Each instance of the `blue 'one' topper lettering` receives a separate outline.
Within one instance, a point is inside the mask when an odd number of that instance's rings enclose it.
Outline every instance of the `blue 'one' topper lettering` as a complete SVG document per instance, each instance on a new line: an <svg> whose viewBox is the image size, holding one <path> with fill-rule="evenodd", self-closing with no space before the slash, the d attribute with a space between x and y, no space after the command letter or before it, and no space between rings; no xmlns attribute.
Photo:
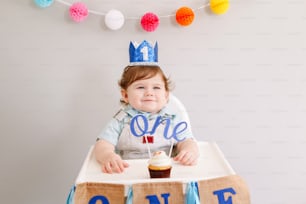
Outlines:
<svg viewBox="0 0 306 204"><path fill-rule="evenodd" d="M136 115L136 116L132 118L130 125L131 132L134 136L139 137L140 137L146 134L148 129L148 121L145 116L141 115ZM143 123L141 125L141 122L137 119L141 118ZM139 133L136 132L135 126L136 125L137 130L138 128Z"/></svg>
<svg viewBox="0 0 306 204"><path fill-rule="evenodd" d="M173 138L178 141L182 141L186 138L179 138L178 135L185 131L188 127L187 122L183 121L179 123L174 126L172 134L169 135L169 131L170 123L171 123L170 118L163 119L161 115L157 117L151 130L149 130L149 123L147 118L143 115L140 115L140 114L133 117L130 123L130 128L131 132L134 136L139 137L147 135L153 135L160 124L165 123L165 126L163 135L165 139L169 139Z"/></svg>

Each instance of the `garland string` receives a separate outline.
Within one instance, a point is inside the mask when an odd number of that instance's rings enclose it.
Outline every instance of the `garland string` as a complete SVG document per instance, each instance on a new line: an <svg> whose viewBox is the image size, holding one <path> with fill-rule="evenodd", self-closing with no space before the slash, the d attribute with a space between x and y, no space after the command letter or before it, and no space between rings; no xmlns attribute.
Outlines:
<svg viewBox="0 0 306 204"><path fill-rule="evenodd" d="M105 16L106 14L105 12L101 12L94 10L88 9L88 12L96 15ZM65 5L69 7L73 4L71 3L67 2L63 0L55 0L55 1ZM193 10L197 11L207 7L210 6L210 3L207 3L195 9L193 9ZM175 15L175 13L172 14L170 14L158 16L161 18L165 18L174 17ZM139 18L140 17L132 16L129 16L125 17L125 19L134 20L138 20Z"/></svg>
<svg viewBox="0 0 306 204"><path fill-rule="evenodd" d="M159 25L159 18L170 18L174 17L179 25L184 26L189 26L193 21L195 17L195 12L201 9L205 8L209 6L212 12L219 15L224 13L228 10L229 6L229 0L209 0L203 5L195 9L184 6L178 9L173 13L165 15L158 16L154 13L150 12L145 13L142 17L136 16L129 16L125 17L120 10L112 9L107 12L101 12L96 10L88 9L85 3L80 2L70 3L65 0L34 0L37 5L42 8L45 8L51 5L55 1L69 7L70 16L72 20L79 23L83 21L87 18L88 14L94 14L96 15L105 16L105 23L108 28L112 30L116 30L120 29L123 25L125 20L139 20L140 18L140 23L143 29L148 32L152 32L156 30Z"/></svg>

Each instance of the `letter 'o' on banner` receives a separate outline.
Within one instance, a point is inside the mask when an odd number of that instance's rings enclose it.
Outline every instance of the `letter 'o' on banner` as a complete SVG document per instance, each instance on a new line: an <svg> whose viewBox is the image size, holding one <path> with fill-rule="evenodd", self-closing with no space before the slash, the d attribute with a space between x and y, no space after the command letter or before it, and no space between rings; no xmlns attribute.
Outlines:
<svg viewBox="0 0 306 204"><path fill-rule="evenodd" d="M76 186L76 188L74 200L74 204L110 204L114 203L119 204L124 204L125 202L124 187L125 189L124 185L120 184L116 184L96 183L81 183Z"/></svg>

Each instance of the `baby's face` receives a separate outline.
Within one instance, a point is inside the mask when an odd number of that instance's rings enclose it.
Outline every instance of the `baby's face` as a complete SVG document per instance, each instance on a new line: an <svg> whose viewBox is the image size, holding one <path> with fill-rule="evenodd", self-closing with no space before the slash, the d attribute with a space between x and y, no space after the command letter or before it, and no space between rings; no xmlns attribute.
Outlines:
<svg viewBox="0 0 306 204"><path fill-rule="evenodd" d="M132 83L127 89L128 90L122 90L121 94L125 102L129 104L134 108L138 110L146 112L155 113L159 112L167 103L168 101L169 93L165 88L165 84L161 76L159 74L151 78L139 80Z"/></svg>

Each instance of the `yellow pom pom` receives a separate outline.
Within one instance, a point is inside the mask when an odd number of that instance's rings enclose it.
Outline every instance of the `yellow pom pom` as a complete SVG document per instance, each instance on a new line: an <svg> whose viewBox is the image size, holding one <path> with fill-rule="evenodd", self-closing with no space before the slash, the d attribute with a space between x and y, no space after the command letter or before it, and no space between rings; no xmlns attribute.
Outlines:
<svg viewBox="0 0 306 204"><path fill-rule="evenodd" d="M226 13L227 9L228 11L229 5L229 0L210 0L210 8L212 12L219 15L222 14Z"/></svg>

